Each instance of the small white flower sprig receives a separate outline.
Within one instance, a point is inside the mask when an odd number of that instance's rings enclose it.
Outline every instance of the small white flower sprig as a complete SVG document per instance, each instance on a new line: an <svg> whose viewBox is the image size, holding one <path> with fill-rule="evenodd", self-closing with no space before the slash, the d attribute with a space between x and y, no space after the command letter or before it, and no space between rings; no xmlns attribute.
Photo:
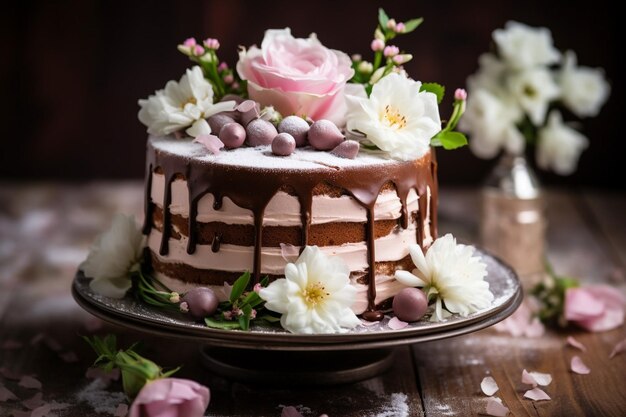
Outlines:
<svg viewBox="0 0 626 417"><path fill-rule="evenodd" d="M421 287L430 303L435 305L434 313L431 317L431 321L442 321L454 313L465 317L470 314L490 306L494 297L485 278L487 274L486 265L478 256L474 256L474 247L456 243L456 239L451 234L447 234L435 240L425 254L420 246L416 244L409 247L410 256L416 268L411 272L403 270L397 270L395 274L397 280L410 287Z"/></svg>
<svg viewBox="0 0 626 417"><path fill-rule="evenodd" d="M559 109L564 108L579 118L596 116L610 95L610 87L601 69L578 66L575 53L571 50L563 54L555 48L550 31L546 28L534 28L518 22L509 21L504 28L493 31L495 51L481 55L479 59L479 70L468 79L469 100L467 104L467 112L459 127L471 136L470 149L480 158L492 158L502 150L514 155L523 153L527 145L535 147L535 159L540 169L551 170L560 175L569 175L575 171L582 151L588 147L588 139L565 122Z"/></svg>

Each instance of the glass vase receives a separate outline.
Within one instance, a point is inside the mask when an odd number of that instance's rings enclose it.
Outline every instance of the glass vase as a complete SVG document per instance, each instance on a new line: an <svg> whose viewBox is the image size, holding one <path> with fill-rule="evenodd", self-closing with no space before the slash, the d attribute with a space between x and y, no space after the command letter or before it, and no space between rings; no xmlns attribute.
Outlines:
<svg viewBox="0 0 626 417"><path fill-rule="evenodd" d="M546 221L545 216L545 202L539 182L533 170L529 165L524 155L513 155L504 153L482 187L482 210L480 227L482 245L489 251L502 259L514 268L520 277L524 287L528 290L541 279L544 270Z"/></svg>

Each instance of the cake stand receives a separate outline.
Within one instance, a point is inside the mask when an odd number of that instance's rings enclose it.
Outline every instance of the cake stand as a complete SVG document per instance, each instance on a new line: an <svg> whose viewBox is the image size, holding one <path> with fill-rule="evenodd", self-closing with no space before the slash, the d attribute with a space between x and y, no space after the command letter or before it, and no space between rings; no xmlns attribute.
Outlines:
<svg viewBox="0 0 626 417"><path fill-rule="evenodd" d="M392 347L436 340L467 334L491 326L512 314L522 302L523 292L517 276L511 268L493 255L477 248L477 253L487 266L487 279L495 299L489 307L465 317L455 315L442 322L430 322L426 318L395 331L388 326L390 315L378 323L361 326L346 333L321 335L300 335L288 333L278 326L255 323L249 331L213 329L191 320L184 314L160 310L127 296L122 299L114 299L102 296L91 291L88 279L79 270L73 282L72 293L77 303L88 312L113 324L158 336L180 338L198 342L202 346L201 353L204 364L215 373L228 378L253 383L303 385L320 385L352 382L371 377L387 369L393 362Z"/></svg>

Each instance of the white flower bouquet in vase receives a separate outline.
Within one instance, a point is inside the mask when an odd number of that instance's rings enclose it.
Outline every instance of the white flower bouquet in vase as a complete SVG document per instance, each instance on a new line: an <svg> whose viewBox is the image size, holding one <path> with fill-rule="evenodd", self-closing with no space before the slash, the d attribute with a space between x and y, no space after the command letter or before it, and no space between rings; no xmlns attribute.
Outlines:
<svg viewBox="0 0 626 417"><path fill-rule="evenodd" d="M562 53L555 48L550 31L546 28L534 28L521 23L510 21L501 29L493 31L494 51L480 55L478 71L468 79L468 100L465 115L458 127L470 135L470 148L476 156L483 158L501 157L484 188L481 233L484 247L510 263L523 278L537 276L544 271L545 220L543 214L543 201L538 181L525 157L534 148L535 163L540 169L549 170L561 175L569 175L575 171L581 154L590 142L584 135L566 122L567 116L582 118L596 116L609 95L610 88L601 69L578 66L574 51Z"/></svg>

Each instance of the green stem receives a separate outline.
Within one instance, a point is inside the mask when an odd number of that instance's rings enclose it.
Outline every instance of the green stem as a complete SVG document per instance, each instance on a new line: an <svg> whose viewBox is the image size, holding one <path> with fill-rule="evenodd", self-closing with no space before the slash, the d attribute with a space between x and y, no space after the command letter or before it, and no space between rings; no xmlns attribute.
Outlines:
<svg viewBox="0 0 626 417"><path fill-rule="evenodd" d="M382 51L376 51L375 54L373 68L372 74L380 67L382 60Z"/></svg>

